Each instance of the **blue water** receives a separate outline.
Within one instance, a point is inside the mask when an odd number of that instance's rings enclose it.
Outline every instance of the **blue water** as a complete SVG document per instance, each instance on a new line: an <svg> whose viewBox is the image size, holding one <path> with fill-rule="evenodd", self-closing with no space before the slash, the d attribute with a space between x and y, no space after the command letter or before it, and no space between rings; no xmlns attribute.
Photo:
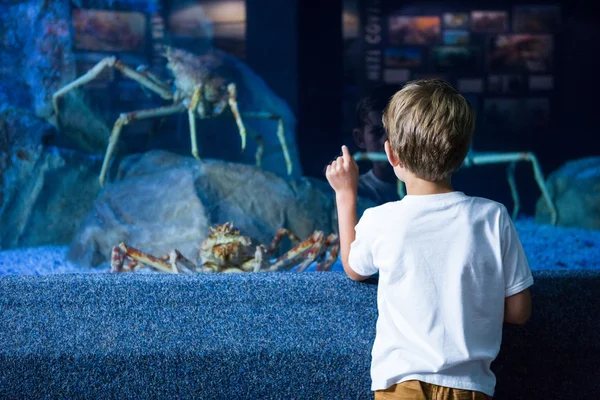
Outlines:
<svg viewBox="0 0 600 400"><path fill-rule="evenodd" d="M600 230L589 230L573 228L567 228L535 224L532 219L523 219L516 222L516 227L522 242L532 270L600 269ZM46 247L26 248L0 251L0 275L24 274L31 275L42 275L64 273L105 273L109 271L108 265L97 268L87 268L66 261L68 246L44 246ZM344 271L339 260L332 267L332 271ZM310 272L317 271L315 262L305 271Z"/></svg>

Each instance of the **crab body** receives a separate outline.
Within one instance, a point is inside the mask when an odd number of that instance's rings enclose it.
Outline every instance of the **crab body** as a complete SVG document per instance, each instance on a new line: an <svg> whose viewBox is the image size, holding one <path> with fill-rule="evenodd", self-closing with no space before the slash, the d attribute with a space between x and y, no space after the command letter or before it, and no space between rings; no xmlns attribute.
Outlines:
<svg viewBox="0 0 600 400"><path fill-rule="evenodd" d="M222 114L228 104L230 93L230 85L232 81L221 75L224 68L221 58L214 53L198 56L180 49L166 47L165 56L168 61L167 67L173 76L175 89L174 102L182 102L188 106L197 88L201 88L202 97L199 101L196 110L200 118L216 117Z"/></svg>
<svg viewBox="0 0 600 400"><path fill-rule="evenodd" d="M200 247L199 256L203 267L218 272L232 272L239 271L248 272L257 271L264 267L268 264L263 255L267 252L265 248L254 240L246 236L240 234L239 230L235 229L232 224L226 224L210 228L211 232L207 238L203 241Z"/></svg>

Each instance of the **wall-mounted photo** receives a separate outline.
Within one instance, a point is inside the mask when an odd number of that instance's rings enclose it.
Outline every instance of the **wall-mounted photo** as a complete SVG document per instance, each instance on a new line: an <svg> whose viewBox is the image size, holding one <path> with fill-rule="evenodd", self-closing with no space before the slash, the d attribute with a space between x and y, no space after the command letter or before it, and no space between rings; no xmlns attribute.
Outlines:
<svg viewBox="0 0 600 400"><path fill-rule="evenodd" d="M471 11L471 29L473 32L484 33L502 33L507 31L508 27L508 13L504 11Z"/></svg>
<svg viewBox="0 0 600 400"><path fill-rule="evenodd" d="M342 26L343 36L344 39L356 39L359 37L360 23L359 17L358 2L353 0L343 0Z"/></svg>
<svg viewBox="0 0 600 400"><path fill-rule="evenodd" d="M436 16L391 16L388 21L389 37L390 44L434 44L440 42L441 24L440 17Z"/></svg>
<svg viewBox="0 0 600 400"><path fill-rule="evenodd" d="M443 43L447 45L465 45L469 44L470 36L469 31L465 30L447 30L443 32Z"/></svg>
<svg viewBox="0 0 600 400"><path fill-rule="evenodd" d="M490 75L488 81L488 91L492 93L521 93L526 91L527 87L526 82L523 76L519 75Z"/></svg>
<svg viewBox="0 0 600 400"><path fill-rule="evenodd" d="M246 11L245 0L230 0L226 1L210 0L200 0L174 8L168 16L167 20L170 32L176 42L185 48L201 52L209 47L215 47L232 54L241 59L245 59L246 17Z"/></svg>
<svg viewBox="0 0 600 400"><path fill-rule="evenodd" d="M145 15L141 13L84 9L74 9L72 14L75 40L75 48L79 50L114 52L142 52L146 51L147 20Z"/></svg>
<svg viewBox="0 0 600 400"><path fill-rule="evenodd" d="M499 35L491 38L488 56L488 66L491 71L538 72L543 72L551 69L553 52L553 43L551 35L533 35L511 34L509 35Z"/></svg>
<svg viewBox="0 0 600 400"><path fill-rule="evenodd" d="M469 24L469 15L466 13L443 13L443 24L445 28L453 29L468 28Z"/></svg>
<svg viewBox="0 0 600 400"><path fill-rule="evenodd" d="M342 28L344 52L344 80L347 85L356 85L359 79L358 71L360 70L363 62L361 41L360 38L360 23L358 6L357 1L351 0L343 0Z"/></svg>
<svg viewBox="0 0 600 400"><path fill-rule="evenodd" d="M513 25L514 31L518 33L553 33L557 31L561 21L560 6L540 6L516 6L514 10Z"/></svg>
<svg viewBox="0 0 600 400"><path fill-rule="evenodd" d="M413 68L421 66L422 62L422 49L417 47L405 47L403 48L386 48L384 51L384 63L386 67L399 68Z"/></svg>
<svg viewBox="0 0 600 400"><path fill-rule="evenodd" d="M475 47L451 46L437 46L432 49L431 56L434 70L444 72L455 71L476 71L481 64L480 49Z"/></svg>

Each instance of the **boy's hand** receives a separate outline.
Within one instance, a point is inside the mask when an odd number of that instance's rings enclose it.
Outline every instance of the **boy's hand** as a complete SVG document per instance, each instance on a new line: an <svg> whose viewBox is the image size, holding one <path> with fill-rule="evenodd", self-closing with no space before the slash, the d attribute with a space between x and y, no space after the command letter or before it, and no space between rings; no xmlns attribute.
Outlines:
<svg viewBox="0 0 600 400"><path fill-rule="evenodd" d="M336 196L351 196L355 197L357 195L358 181L358 165L350 154L348 149L346 146L342 146L342 156L339 156L326 167L326 178L336 193Z"/></svg>

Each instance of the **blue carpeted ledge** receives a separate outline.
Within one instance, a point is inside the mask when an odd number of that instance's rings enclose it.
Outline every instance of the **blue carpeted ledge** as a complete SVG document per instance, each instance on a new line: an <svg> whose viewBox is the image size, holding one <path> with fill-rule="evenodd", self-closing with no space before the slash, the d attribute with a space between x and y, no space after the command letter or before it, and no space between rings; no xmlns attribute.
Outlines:
<svg viewBox="0 0 600 400"><path fill-rule="evenodd" d="M33 276L9 276L0 278L0 399L76 398L279 399L371 399L369 369L376 316L376 282L354 283L339 272L295 274L291 273L179 276L147 274L97 274ZM534 272L534 316L525 327L506 326L502 351L494 367L498 377L497 399L577 399L600 393L600 270L562 272Z"/></svg>

